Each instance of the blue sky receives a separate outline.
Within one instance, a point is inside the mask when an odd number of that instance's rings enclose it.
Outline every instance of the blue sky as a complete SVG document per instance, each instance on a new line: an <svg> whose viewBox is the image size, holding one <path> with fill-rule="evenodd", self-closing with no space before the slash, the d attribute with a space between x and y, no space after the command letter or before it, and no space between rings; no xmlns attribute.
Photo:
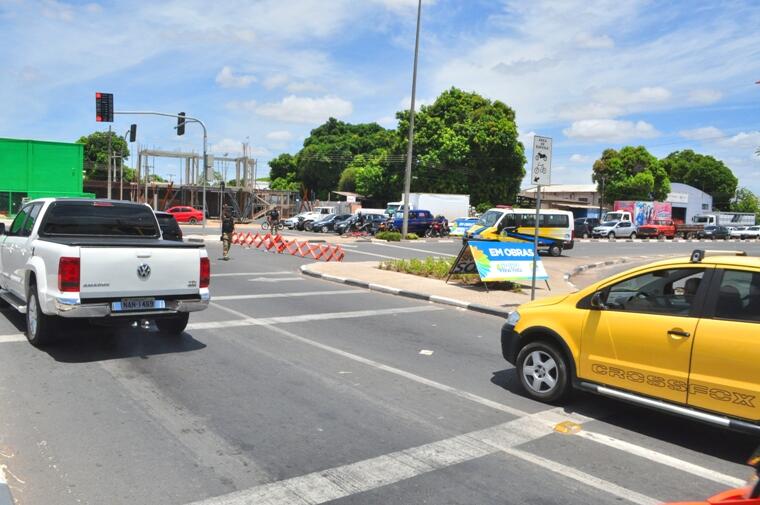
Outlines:
<svg viewBox="0 0 760 505"><path fill-rule="evenodd" d="M0 0L0 62L4 71L0 84L0 136L70 141L105 126L94 121L94 91L114 92L117 110L185 111L206 121L212 152L235 155L247 140L265 173L267 160L282 152L296 152L309 131L330 116L353 122L375 121L393 128L395 112L409 105L416 0L296 0L75 2L24 0ZM417 100L429 103L443 90L455 85L505 102L516 110L518 127L529 150L533 133L554 137L553 183L589 183L592 163L607 146L644 145L658 157L686 147L715 156L728 163L742 184L760 194L760 159L753 154L760 141L760 69L760 3L755 0L718 2L570 0L425 0L424 5ZM117 116L114 129L121 133L137 121L140 145L170 150L202 150L200 130L190 125L184 138L175 136L171 119ZM179 173L175 162L158 160L155 168L164 175Z"/></svg>

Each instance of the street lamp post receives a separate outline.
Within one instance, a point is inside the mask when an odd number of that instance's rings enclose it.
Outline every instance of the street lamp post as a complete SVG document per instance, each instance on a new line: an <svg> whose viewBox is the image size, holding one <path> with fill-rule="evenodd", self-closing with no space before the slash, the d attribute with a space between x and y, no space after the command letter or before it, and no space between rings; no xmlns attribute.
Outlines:
<svg viewBox="0 0 760 505"><path fill-rule="evenodd" d="M406 238L408 230L409 207L411 183L411 171L413 151L415 109L416 87L418 58L421 12L421 6L422 0L418 0L415 46L413 72L412 88L410 109L408 143L406 162L404 188L404 203L402 229L402 237Z"/></svg>

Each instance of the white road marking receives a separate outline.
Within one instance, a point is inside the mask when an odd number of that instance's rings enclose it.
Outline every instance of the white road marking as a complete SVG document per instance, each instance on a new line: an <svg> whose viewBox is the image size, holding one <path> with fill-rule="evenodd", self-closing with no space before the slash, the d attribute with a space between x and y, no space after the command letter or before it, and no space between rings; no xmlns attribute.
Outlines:
<svg viewBox="0 0 760 505"><path fill-rule="evenodd" d="M697 465L693 464L671 456L602 434L581 430L576 435L603 445L617 449L621 451L671 467L687 473L731 487L740 487L744 485L746 481Z"/></svg>
<svg viewBox="0 0 760 505"><path fill-rule="evenodd" d="M510 421L493 427L456 436L450 438L346 465L312 473L197 502L192 505L314 505L382 487L437 470L504 451L511 452L514 447L550 434L552 428L539 421L544 412ZM570 478L584 477L581 481L596 488L612 494L645 505L656 502L652 499L594 477L571 471ZM522 457L522 451L515 451L516 457ZM546 466L542 460L541 466Z"/></svg>
<svg viewBox="0 0 760 505"><path fill-rule="evenodd" d="M347 295L362 294L369 294L369 291L362 289L356 289L354 290L314 291L279 293L252 294L248 295L232 295L212 296L214 301L240 300L245 299L257 299L280 298L302 297L319 296Z"/></svg>
<svg viewBox="0 0 760 505"><path fill-rule="evenodd" d="M357 250L349 250L351 251L346 251L346 253L353 254L358 254L365 255L387 259L401 259L396 257L379 254L366 252Z"/></svg>
<svg viewBox="0 0 760 505"><path fill-rule="evenodd" d="M23 342L27 341L26 336L22 333L13 333L15 334L0 335L0 343Z"/></svg>
<svg viewBox="0 0 760 505"><path fill-rule="evenodd" d="M186 329L191 330L203 330L247 326L268 326L282 324L329 320L358 318L378 316L435 311L444 309L428 305L387 309L309 314L263 318L254 318L212 302L214 306L220 309L244 317L240 320L190 323Z"/></svg>
<svg viewBox="0 0 760 505"><path fill-rule="evenodd" d="M345 248L354 249L358 248L359 247L355 245L345 244L338 244L342 246L341 247Z"/></svg>
<svg viewBox="0 0 760 505"><path fill-rule="evenodd" d="M101 367L112 376L145 411L177 440L192 453L199 465L211 468L219 476L230 480L238 488L249 486L252 479L258 483L272 482L271 476L254 461L243 454L240 449L232 445L209 428L204 419L193 414L160 391L159 386L147 376L136 372L124 361L111 360L100 362Z"/></svg>
<svg viewBox="0 0 760 505"><path fill-rule="evenodd" d="M390 244L377 242L373 242L374 245L380 245L378 246L388 247L406 250L427 253L436 256L456 257L458 255L439 252L428 250L415 248L411 247L407 247L399 245Z"/></svg>
<svg viewBox="0 0 760 505"><path fill-rule="evenodd" d="M502 450L507 454L518 458L532 464L537 465L553 472L559 475L582 483L588 486L639 505L654 505L662 503L662 500L655 499L637 492L628 489L576 469L544 458L535 454L512 448L506 448Z"/></svg>
<svg viewBox="0 0 760 505"><path fill-rule="evenodd" d="M279 271L257 272L246 272L224 273L218 273L214 274L212 273L211 277L224 277L247 276L252 276L256 275L260 276L279 275L289 274L293 274L293 271L287 270L289 271Z"/></svg>
<svg viewBox="0 0 760 505"><path fill-rule="evenodd" d="M260 277L248 279L246 279L250 282L257 282L274 283L282 281L300 281L304 279L301 277L280 277L274 278Z"/></svg>

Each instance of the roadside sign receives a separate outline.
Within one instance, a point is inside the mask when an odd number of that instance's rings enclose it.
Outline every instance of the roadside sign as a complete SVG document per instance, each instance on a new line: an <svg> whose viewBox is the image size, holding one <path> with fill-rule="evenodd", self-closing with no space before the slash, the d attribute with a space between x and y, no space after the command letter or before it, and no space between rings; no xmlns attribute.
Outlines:
<svg viewBox="0 0 760 505"><path fill-rule="evenodd" d="M527 281L533 278L534 245L530 243L523 243L488 241L469 241L460 252L448 275L457 274L473 274L477 273L483 282L511 281ZM548 276L540 259L536 263L536 280L547 280Z"/></svg>
<svg viewBox="0 0 760 505"><path fill-rule="evenodd" d="M548 137L536 136L534 138L531 177L531 183L538 185L547 185L551 184L551 171L552 149L552 139Z"/></svg>

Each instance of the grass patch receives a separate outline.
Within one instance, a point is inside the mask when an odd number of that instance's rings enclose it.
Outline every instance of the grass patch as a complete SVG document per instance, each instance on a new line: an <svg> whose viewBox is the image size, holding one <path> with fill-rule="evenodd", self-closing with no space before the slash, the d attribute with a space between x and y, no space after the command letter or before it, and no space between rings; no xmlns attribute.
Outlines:
<svg viewBox="0 0 760 505"><path fill-rule="evenodd" d="M379 265L380 269L437 279L446 279L450 270L454 263L455 258L442 257L427 257L423 259L416 258L410 259L395 259L382 261ZM453 274L450 279L462 284L473 285L481 285L483 284L477 274ZM522 292L522 287L518 284L505 281L503 282L488 282L488 288L494 290L504 290L518 292Z"/></svg>
<svg viewBox="0 0 760 505"><path fill-rule="evenodd" d="M376 239L390 241L401 241L401 233L392 231L384 231L376 234L375 237Z"/></svg>
<svg viewBox="0 0 760 505"><path fill-rule="evenodd" d="M413 233L408 233L407 235L407 239L410 240L418 240L419 238L419 236L417 234Z"/></svg>

